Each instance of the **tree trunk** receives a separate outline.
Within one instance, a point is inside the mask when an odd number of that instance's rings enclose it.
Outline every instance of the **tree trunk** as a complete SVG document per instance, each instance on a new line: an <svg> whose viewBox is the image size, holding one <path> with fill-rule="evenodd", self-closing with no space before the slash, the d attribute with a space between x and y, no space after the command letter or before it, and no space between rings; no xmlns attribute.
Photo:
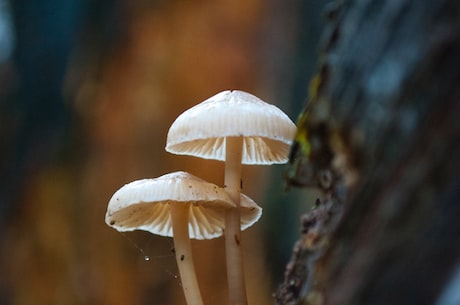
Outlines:
<svg viewBox="0 0 460 305"><path fill-rule="evenodd" d="M303 216L302 231L285 274L285 281L275 294L277 304L389 304L458 304L460 298L457 291L456 303L449 303L439 298L444 294L453 275L460 272L460 94L460 2L453 0L357 0L331 4L326 14L328 19L320 47L321 57L317 77L312 81L308 107L298 123L299 131L291 155L288 183L302 187L319 186L324 192L315 209ZM324 173L329 173L333 180L324 182ZM336 226L335 219L340 217L340 223Z"/></svg>

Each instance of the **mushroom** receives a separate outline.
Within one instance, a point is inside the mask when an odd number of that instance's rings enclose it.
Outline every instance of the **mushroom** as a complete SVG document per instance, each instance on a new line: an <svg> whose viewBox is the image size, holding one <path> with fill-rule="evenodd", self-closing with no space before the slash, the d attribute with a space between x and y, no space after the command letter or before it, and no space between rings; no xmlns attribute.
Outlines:
<svg viewBox="0 0 460 305"><path fill-rule="evenodd" d="M235 206L228 194L224 189L205 181L186 172L175 172L152 179L138 180L125 185L115 192L109 202L105 220L108 225L122 232L126 231L141 230L147 231L157 235L173 237L175 250L175 254L184 293L188 305L203 305L202 300L196 277L191 248L190 238L199 239L211 239L222 235L226 210ZM261 208L250 198L242 194L241 197L242 229L249 227L259 219L261 214Z"/></svg>
<svg viewBox="0 0 460 305"><path fill-rule="evenodd" d="M247 304L246 290L244 280L243 260L240 248L241 234L239 213L241 185L241 164L251 164L266 165L287 162L289 150L296 131L296 127L289 117L278 108L265 102L253 95L239 90L221 92L182 113L173 123L168 132L167 138L166 151L177 154L194 156L209 159L225 161L225 171L224 186L235 204L235 208L230 209L227 213L225 228L227 271L229 290L230 304Z"/></svg>

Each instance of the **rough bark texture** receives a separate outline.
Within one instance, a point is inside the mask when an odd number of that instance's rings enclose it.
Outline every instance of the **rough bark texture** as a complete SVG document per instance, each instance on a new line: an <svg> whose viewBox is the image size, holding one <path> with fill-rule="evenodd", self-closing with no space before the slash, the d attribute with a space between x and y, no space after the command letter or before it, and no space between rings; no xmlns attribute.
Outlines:
<svg viewBox="0 0 460 305"><path fill-rule="evenodd" d="M316 155L314 142L308 156L293 153L291 164L296 167L297 177L291 179L291 184L309 186L318 179L317 171L330 168L348 190L341 223L328 238L319 258L308 273L310 285L303 291L297 287L291 287L291 299L282 293L292 278L289 272L293 266L307 265L299 253L310 251L297 245L286 273L286 280L276 294L277 304L299 304L305 301L309 304L434 304L443 292L460 261L460 2L453 0L358 0L333 4L327 14L328 18L320 48L322 57L316 82L309 101L308 118L299 122L299 128L307 130L308 139L311 143L320 125L324 127L326 136L318 136L320 142L332 151L332 157L324 165Z"/></svg>

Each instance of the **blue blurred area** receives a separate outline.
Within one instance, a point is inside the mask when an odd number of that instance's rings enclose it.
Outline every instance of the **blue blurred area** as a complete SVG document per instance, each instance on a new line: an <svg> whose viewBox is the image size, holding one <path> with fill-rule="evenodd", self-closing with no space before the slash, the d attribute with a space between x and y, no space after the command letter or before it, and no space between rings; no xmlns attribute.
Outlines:
<svg viewBox="0 0 460 305"><path fill-rule="evenodd" d="M55 158L62 150L65 139L69 135L73 120L72 111L69 104L64 102L62 90L69 57L77 42L82 26L82 15L86 7L86 1L64 0L48 0L40 1L18 0L10 3L15 43L11 61L13 82L2 103L2 115L3 123L1 168L2 172L0 184L0 206L2 217L6 217L13 204L17 200L26 175L32 173L44 164Z"/></svg>
<svg viewBox="0 0 460 305"><path fill-rule="evenodd" d="M10 59L14 43L14 38L12 21L11 10L8 2L1 0L0 3L0 64L2 64L6 61Z"/></svg>

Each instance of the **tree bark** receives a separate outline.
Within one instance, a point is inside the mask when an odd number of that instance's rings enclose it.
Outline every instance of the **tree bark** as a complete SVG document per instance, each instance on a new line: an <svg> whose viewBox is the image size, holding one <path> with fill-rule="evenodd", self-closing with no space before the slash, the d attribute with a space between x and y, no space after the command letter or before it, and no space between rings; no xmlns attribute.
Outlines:
<svg viewBox="0 0 460 305"><path fill-rule="evenodd" d="M286 271L285 281L274 295L278 304L411 304L449 304L438 301L460 264L460 2L453 0L399 0L381 1L356 0L332 4L326 14L328 18L320 46L321 59L317 76L312 82L308 108L297 125L307 134L308 149L300 149L306 145L297 135L290 161L295 173L288 176L288 183L299 186L319 186L325 193L316 209L304 215L302 219L316 219L314 232L310 222L303 222L302 232ZM331 210L331 206L338 207L341 220L338 226L327 226L331 213L318 213ZM314 234L322 240L314 255L308 255L312 250L305 241ZM325 188L319 180L326 169L334 176L331 188Z"/></svg>

